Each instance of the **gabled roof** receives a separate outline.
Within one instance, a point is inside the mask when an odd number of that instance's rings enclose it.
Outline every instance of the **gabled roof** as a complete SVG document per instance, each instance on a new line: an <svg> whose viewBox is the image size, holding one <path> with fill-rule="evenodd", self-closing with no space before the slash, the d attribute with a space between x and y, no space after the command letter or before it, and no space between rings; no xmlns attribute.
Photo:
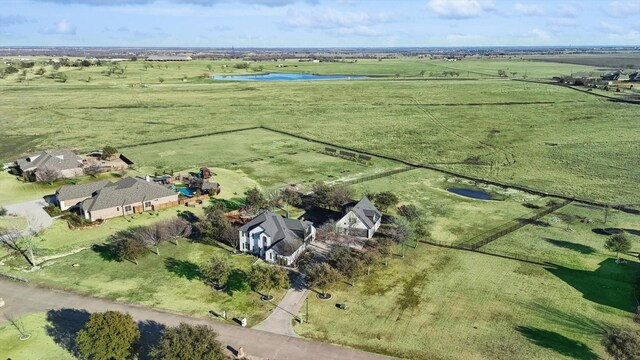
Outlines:
<svg viewBox="0 0 640 360"><path fill-rule="evenodd" d="M274 213L270 211L265 211L241 227L240 230L244 232L248 232L257 227L260 226L271 239L271 245L270 249L274 249L279 255L288 256L292 254L304 244L304 240L311 232L312 225L308 222L295 219L284 218L280 215Z"/></svg>
<svg viewBox="0 0 640 360"><path fill-rule="evenodd" d="M346 212L350 211L354 213L363 223L369 230L375 227L375 225L382 215L377 209L370 201L367 197L363 197L359 202L354 205L349 204L345 205Z"/></svg>
<svg viewBox="0 0 640 360"><path fill-rule="evenodd" d="M44 168L58 170L64 170L82 167L82 158L69 149L60 149L58 150L51 150L43 151L39 153L31 155L25 158L16 160L16 163L22 171L31 171L39 168L43 169Z"/></svg>
<svg viewBox="0 0 640 360"><path fill-rule="evenodd" d="M107 180L101 180L103 181L98 181L75 185L65 185L60 188L56 191L57 198L61 201L90 197L97 191L101 189L111 182Z"/></svg>
<svg viewBox="0 0 640 360"><path fill-rule="evenodd" d="M139 202L142 202L173 195L177 195L177 193L156 183L147 181L141 178L135 177L126 177L114 183L109 183L95 193L95 195L89 199L85 200L82 204L83 209L87 211L92 211L127 205Z"/></svg>

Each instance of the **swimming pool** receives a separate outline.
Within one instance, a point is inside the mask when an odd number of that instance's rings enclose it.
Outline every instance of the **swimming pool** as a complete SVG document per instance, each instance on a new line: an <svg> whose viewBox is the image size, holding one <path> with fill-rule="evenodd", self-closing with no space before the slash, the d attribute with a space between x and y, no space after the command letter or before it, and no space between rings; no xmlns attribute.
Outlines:
<svg viewBox="0 0 640 360"><path fill-rule="evenodd" d="M172 186L172 189L177 192L182 194L188 197L192 197L194 194L192 190L186 187L180 187Z"/></svg>
<svg viewBox="0 0 640 360"><path fill-rule="evenodd" d="M365 76L331 75L303 74L287 73L268 73L270 74L250 75L216 75L211 77L212 79L217 80L240 81L306 81L329 80L340 80L357 79L368 78Z"/></svg>

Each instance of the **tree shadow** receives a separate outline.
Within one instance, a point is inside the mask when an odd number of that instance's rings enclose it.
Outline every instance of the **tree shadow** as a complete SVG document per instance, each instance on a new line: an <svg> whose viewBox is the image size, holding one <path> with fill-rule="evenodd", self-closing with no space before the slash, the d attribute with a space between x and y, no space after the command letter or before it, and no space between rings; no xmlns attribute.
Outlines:
<svg viewBox="0 0 640 360"><path fill-rule="evenodd" d="M178 217L187 221L192 224L195 224L200 219L191 211L187 210L185 211L181 211L178 215Z"/></svg>
<svg viewBox="0 0 640 360"><path fill-rule="evenodd" d="M73 309L63 308L65 309L53 310L47 311L47 319L49 323L46 329L47 333L52 339L56 343L77 357L79 356L76 341L77 334L84 326L89 319L90 313L84 310Z"/></svg>
<svg viewBox="0 0 640 360"><path fill-rule="evenodd" d="M607 329L606 324L602 322L586 316L579 312L570 313L545 305L537 304L537 303L527 307L532 311L548 321L554 324L565 327L573 332L580 332L586 334L605 334Z"/></svg>
<svg viewBox="0 0 640 360"><path fill-rule="evenodd" d="M545 241L555 246L579 252L582 254L592 254L596 252L596 251L593 247L581 244L571 242L562 240L558 240L549 238L544 238Z"/></svg>
<svg viewBox="0 0 640 360"><path fill-rule="evenodd" d="M165 260L165 268L169 271L177 275L190 281L195 279L199 279L202 277L200 269L198 265L186 260L181 260L170 257Z"/></svg>
<svg viewBox="0 0 640 360"><path fill-rule="evenodd" d="M599 304L612 307L627 312L633 312L635 307L635 301L633 296L635 285L635 281L639 271L638 262L633 261L629 261L625 264L618 264L615 259L610 258L601 262L595 271L579 270L562 267L550 268L545 269L578 291L582 293L583 298Z"/></svg>
<svg viewBox="0 0 640 360"><path fill-rule="evenodd" d="M612 235L619 234L624 232L630 234L638 236L640 236L640 230L633 229L617 228L596 228L592 229L592 233L593 232L600 235Z"/></svg>
<svg viewBox="0 0 640 360"><path fill-rule="evenodd" d="M229 295L231 295L235 292L245 291L248 287L247 274L243 271L239 269L233 269L229 275L224 291Z"/></svg>
<svg viewBox="0 0 640 360"><path fill-rule="evenodd" d="M96 252L102 260L111 262L112 261L120 261L115 245L111 243L105 243L103 244L96 244L91 247L92 251Z"/></svg>
<svg viewBox="0 0 640 360"><path fill-rule="evenodd" d="M514 328L535 345L555 351L562 355L578 359L597 359L599 358L588 346L583 343L566 337L555 332L533 327L518 326Z"/></svg>
<svg viewBox="0 0 640 360"><path fill-rule="evenodd" d="M155 346L159 344L162 332L166 327L165 325L151 320L144 321L138 322L138 328L140 332L139 355L139 360L152 360L153 358L150 353Z"/></svg>

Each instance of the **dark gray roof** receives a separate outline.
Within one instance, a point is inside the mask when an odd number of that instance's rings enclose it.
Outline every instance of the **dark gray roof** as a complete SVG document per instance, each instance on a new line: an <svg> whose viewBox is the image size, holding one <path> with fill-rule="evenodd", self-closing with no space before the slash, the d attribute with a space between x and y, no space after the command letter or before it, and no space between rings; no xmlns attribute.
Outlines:
<svg viewBox="0 0 640 360"><path fill-rule="evenodd" d="M82 162L82 158L69 149L61 149L59 150L48 150L29 156L25 158L16 160L16 163L22 171L29 171L46 168L48 169L63 170L78 168L83 166Z"/></svg>
<svg viewBox="0 0 640 360"><path fill-rule="evenodd" d="M173 195L177 195L177 193L160 185L153 182L149 182L141 178L135 177L126 177L114 183L109 183L101 189L97 191L93 197L84 201L82 204L83 209L87 211L92 211L126 205L138 202L142 202Z"/></svg>
<svg viewBox="0 0 640 360"><path fill-rule="evenodd" d="M102 180L83 184L73 185L65 185L58 189L56 193L58 200L63 201L72 199L76 199L86 197L91 197L93 193L101 189L111 182L107 180Z"/></svg>
<svg viewBox="0 0 640 360"><path fill-rule="evenodd" d="M370 229L374 228L376 222L381 218L382 214L377 209L370 201L367 197L363 197L361 200L352 207L349 206L349 210L354 212L359 219L364 223L366 227Z"/></svg>
<svg viewBox="0 0 640 360"><path fill-rule="evenodd" d="M262 227L267 235L271 237L272 243L270 248L280 255L287 256L292 254L304 244L304 239L310 234L312 226L309 222L293 219L284 218L280 215L274 213L270 211L265 211L240 228L240 231L247 232L258 226Z"/></svg>

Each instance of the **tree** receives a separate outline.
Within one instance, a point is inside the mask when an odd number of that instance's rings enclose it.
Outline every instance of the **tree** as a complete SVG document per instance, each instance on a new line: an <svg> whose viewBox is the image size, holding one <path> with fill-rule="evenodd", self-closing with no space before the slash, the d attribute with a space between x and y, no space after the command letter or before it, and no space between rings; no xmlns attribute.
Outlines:
<svg viewBox="0 0 640 360"><path fill-rule="evenodd" d="M301 204L302 200L299 193L293 190L287 188L282 191L281 197L283 202L288 205L287 211L287 215L290 206L297 206Z"/></svg>
<svg viewBox="0 0 640 360"><path fill-rule="evenodd" d="M201 267L201 273L203 278L205 282L211 286L219 289L225 286L229 276L231 272L231 268L227 260L224 258L216 255L207 263Z"/></svg>
<svg viewBox="0 0 640 360"><path fill-rule="evenodd" d="M431 236L431 234L427 228L427 221L423 219L418 219L412 223L414 228L414 233L417 238L416 245L420 242L421 239L429 239Z"/></svg>
<svg viewBox="0 0 640 360"><path fill-rule="evenodd" d="M606 332L605 336L602 341L602 344L605 348L608 354L615 360L631 360L640 359L640 334L636 331L630 329L612 328Z"/></svg>
<svg viewBox="0 0 640 360"><path fill-rule="evenodd" d="M344 185L339 184L330 187L329 200L329 207L336 209L340 209L343 205L351 200L352 194L351 189Z"/></svg>
<svg viewBox="0 0 640 360"><path fill-rule="evenodd" d="M388 208L396 205L399 201L398 197L394 194L388 191L381 192L376 194L373 200L375 204L382 212L387 212Z"/></svg>
<svg viewBox="0 0 640 360"><path fill-rule="evenodd" d="M216 203L204 208L205 218L196 224L196 228L201 238L207 243L211 244L215 241L219 241L230 245L236 250L238 246L239 240L238 232L233 226L225 214L226 209L223 203Z"/></svg>
<svg viewBox="0 0 640 360"><path fill-rule="evenodd" d="M340 271L342 275L346 278L350 280L351 286L355 286L356 279L363 275L367 269L367 266L364 261L355 257L351 256L348 262L341 264L341 267Z"/></svg>
<svg viewBox="0 0 640 360"><path fill-rule="evenodd" d="M367 275L369 275L371 270L371 267L378 261L380 256L380 252L376 249L368 249L361 254L361 258L363 262L366 266L367 268Z"/></svg>
<svg viewBox="0 0 640 360"><path fill-rule="evenodd" d="M155 253L159 256L159 245L163 242L167 240L163 233L162 224L156 223L143 227L137 228L135 233L137 237L141 238L146 247L155 247Z"/></svg>
<svg viewBox="0 0 640 360"><path fill-rule="evenodd" d="M405 218L399 217L395 219L394 218L394 222L391 234L392 239L398 243L402 244L402 256L404 259L405 253L405 242L414 235L414 231L411 224Z"/></svg>
<svg viewBox="0 0 640 360"><path fill-rule="evenodd" d="M140 332L136 324L131 315L115 311L108 311L103 313L95 313L91 314L83 329L78 332L76 340L79 352L83 358L94 360L126 359L131 357L135 351L140 338Z"/></svg>
<svg viewBox="0 0 640 360"><path fill-rule="evenodd" d="M262 299L269 301L274 298L270 295L271 290L275 288L284 288L289 286L289 280L286 271L280 268L273 266L257 265L253 265L250 272L250 286L256 291L267 291L266 297L264 294Z"/></svg>
<svg viewBox="0 0 640 360"><path fill-rule="evenodd" d="M211 72L213 68L213 65L211 64L207 64L206 67L209 72Z"/></svg>
<svg viewBox="0 0 640 360"><path fill-rule="evenodd" d="M7 237L4 241L0 241L1 244L11 252L18 254L24 257L31 266L35 266L36 262L34 254L34 235L30 234L21 234L19 229L11 229L9 230L0 228L0 237Z"/></svg>
<svg viewBox="0 0 640 360"><path fill-rule="evenodd" d="M505 70L498 70L498 76L503 77L507 77L507 74Z"/></svg>
<svg viewBox="0 0 640 360"><path fill-rule="evenodd" d="M104 159L108 159L112 157L114 155L118 153L118 151L115 147L111 146L105 146L102 150L102 154L101 158Z"/></svg>
<svg viewBox="0 0 640 360"><path fill-rule="evenodd" d="M163 231L165 235L168 240L173 240L178 247L179 245L179 238L186 238L190 236L192 232L192 225L186 220L182 218L174 218L163 223Z"/></svg>
<svg viewBox="0 0 640 360"><path fill-rule="evenodd" d="M413 204L409 204L407 205L400 205L397 209L397 214L412 222L416 220L422 216L422 212Z"/></svg>
<svg viewBox="0 0 640 360"><path fill-rule="evenodd" d="M158 80L160 83L164 83L165 81L166 80L162 77L159 77Z"/></svg>
<svg viewBox="0 0 640 360"><path fill-rule="evenodd" d="M381 238L376 244L376 248L379 253L385 260L385 266L388 265L388 257L391 255L392 251L392 246L393 244L391 239L384 237L386 238Z"/></svg>
<svg viewBox="0 0 640 360"><path fill-rule="evenodd" d="M608 251L616 252L616 257L620 258L619 254L627 252L631 249L631 243L628 237L625 233L619 233L608 238L604 245L605 249L610 250Z"/></svg>
<svg viewBox="0 0 640 360"><path fill-rule="evenodd" d="M313 196L314 201L316 206L321 207L329 207L331 187L322 181L320 180L313 184L312 188Z"/></svg>
<svg viewBox="0 0 640 360"><path fill-rule="evenodd" d="M0 205L0 216L4 216L7 215L8 212L6 208L5 207L1 207Z"/></svg>
<svg viewBox="0 0 640 360"><path fill-rule="evenodd" d="M308 266L305 276L305 280L310 287L318 288L321 290L323 298L328 298L327 288L329 289L339 280L340 276L337 270L332 267L326 263L318 263Z"/></svg>
<svg viewBox="0 0 640 360"><path fill-rule="evenodd" d="M147 249L143 240L140 237L134 236L119 239L116 243L116 255L120 261L127 260L133 261L137 266L139 258L147 254Z"/></svg>
<svg viewBox="0 0 640 360"><path fill-rule="evenodd" d="M159 344L154 347L151 352L151 356L155 359L164 360L223 360L227 359L223 351L222 345L217 339L218 335L213 329L206 325L193 325L182 323L176 327L165 328L162 332Z"/></svg>
<svg viewBox="0 0 640 360"><path fill-rule="evenodd" d="M260 190L255 187L244 192L245 197L246 195L245 204L245 209L249 211L253 211L257 210L262 209L266 206L266 200L264 196Z"/></svg>
<svg viewBox="0 0 640 360"><path fill-rule="evenodd" d="M320 226L317 230L316 238L321 241L329 242L337 240L338 234L338 229L334 220L329 220Z"/></svg>
<svg viewBox="0 0 640 360"><path fill-rule="evenodd" d="M62 176L60 171L56 169L50 168L40 168L36 170L35 171L35 176L36 182L43 183L47 183L51 184L54 181L61 178Z"/></svg>

